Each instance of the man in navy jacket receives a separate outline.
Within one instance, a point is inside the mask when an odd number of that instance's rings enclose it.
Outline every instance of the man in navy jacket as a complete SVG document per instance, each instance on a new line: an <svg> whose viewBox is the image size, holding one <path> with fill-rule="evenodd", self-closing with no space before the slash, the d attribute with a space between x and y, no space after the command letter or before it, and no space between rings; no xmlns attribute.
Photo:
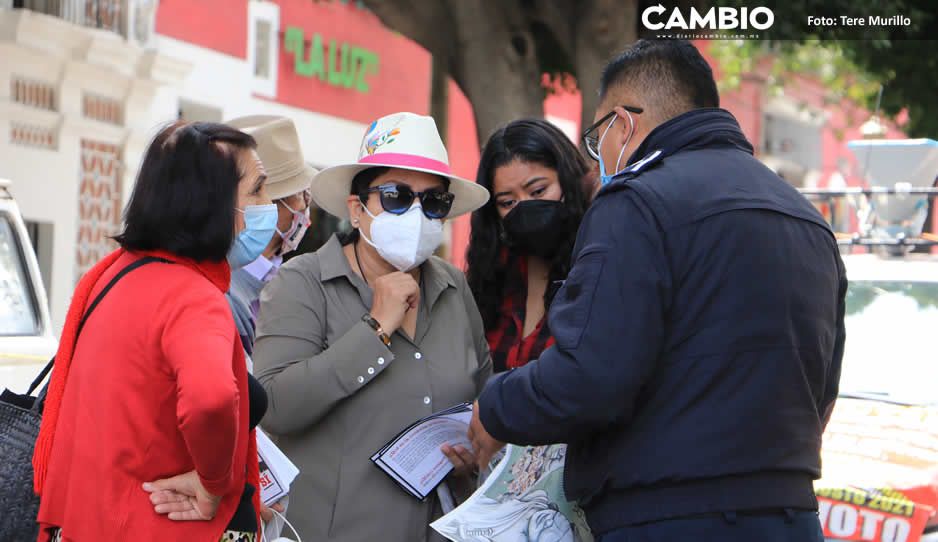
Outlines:
<svg viewBox="0 0 938 542"><path fill-rule="evenodd" d="M600 541L822 541L812 481L820 476L821 435L836 398L845 333L843 326L846 277L834 235L814 207L752 155L753 150L731 113L722 110L710 67L687 41L640 41L605 67L594 127L583 138L599 162L604 184L580 227L570 274L550 307L548 323L557 343L537 361L493 379L479 399L469 436L483 464L504 441L527 445L569 443L564 479L567 497L579 501Z"/></svg>

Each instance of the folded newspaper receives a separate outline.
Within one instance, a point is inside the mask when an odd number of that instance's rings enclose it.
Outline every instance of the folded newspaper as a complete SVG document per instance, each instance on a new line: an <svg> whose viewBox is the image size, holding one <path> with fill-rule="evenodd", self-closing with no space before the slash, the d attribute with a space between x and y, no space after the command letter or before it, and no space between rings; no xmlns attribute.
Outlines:
<svg viewBox="0 0 938 542"><path fill-rule="evenodd" d="M298 469L264 432L258 429L256 433L260 470L260 498L265 505L270 506L279 501L288 494L290 485L299 473Z"/></svg>
<svg viewBox="0 0 938 542"><path fill-rule="evenodd" d="M425 500L452 470L452 465L440 449L442 445L459 446L472 449L467 434L472 412L472 404L463 403L416 421L396 436L371 457L373 463L392 478L405 491L420 500Z"/></svg>
<svg viewBox="0 0 938 542"><path fill-rule="evenodd" d="M453 542L530 542L546 540L553 542L592 542L593 538L589 530L584 513L578 506L566 500L563 490L563 468L566 451L564 444L533 447L508 446L502 459L478 490L461 505L430 525L433 529Z"/></svg>

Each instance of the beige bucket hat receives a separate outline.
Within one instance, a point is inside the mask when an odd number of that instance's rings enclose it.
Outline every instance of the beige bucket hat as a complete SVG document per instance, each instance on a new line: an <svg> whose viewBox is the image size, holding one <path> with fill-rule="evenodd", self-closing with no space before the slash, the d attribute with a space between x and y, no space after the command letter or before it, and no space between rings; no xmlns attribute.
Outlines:
<svg viewBox="0 0 938 542"><path fill-rule="evenodd" d="M389 115L372 122L366 130L360 148L357 162L330 167L319 172L313 180L311 188L312 198L320 207L336 217L348 219L347 199L350 194L352 180L359 171L374 167L391 167L440 175L450 180L449 190L455 197L448 219L477 210L489 200L489 193L485 188L473 182L451 174L447 153L432 117L403 112Z"/></svg>
<svg viewBox="0 0 938 542"><path fill-rule="evenodd" d="M303 156L298 135L293 121L286 117L267 115L254 115L236 118L225 123L252 136L257 142L257 153L267 173L267 190L269 197L273 200L285 198L309 189L311 181L319 171L306 163Z"/></svg>

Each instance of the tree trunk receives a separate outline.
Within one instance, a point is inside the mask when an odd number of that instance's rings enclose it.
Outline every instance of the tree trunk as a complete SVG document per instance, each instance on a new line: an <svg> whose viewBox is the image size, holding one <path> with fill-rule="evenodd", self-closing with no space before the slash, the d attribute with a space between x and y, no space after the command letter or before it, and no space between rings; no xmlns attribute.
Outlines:
<svg viewBox="0 0 938 542"><path fill-rule="evenodd" d="M582 95L581 129L585 129L592 124L598 101L599 86L602 71L608 62L636 40L638 19L638 0L593 0L581 4L579 15L575 20L575 33L574 60L578 85Z"/></svg>
<svg viewBox="0 0 938 542"><path fill-rule="evenodd" d="M448 59L441 55L433 55L432 60L431 88L430 105L430 115L434 118L443 143L446 144L448 135L449 89L449 83L450 73Z"/></svg>
<svg viewBox="0 0 938 542"><path fill-rule="evenodd" d="M493 53L473 50L465 52L463 60L465 71L454 75L473 107L480 150L494 131L508 122L521 117L543 118L543 101L546 93L539 83L540 79L536 63L513 62L511 52ZM509 49L512 45L502 43L501 49Z"/></svg>
<svg viewBox="0 0 938 542"><path fill-rule="evenodd" d="M541 78L534 40L519 4L494 0L450 0L450 8L455 20L459 21L457 28L458 34L455 57L451 67L453 77L466 95L473 107L480 150L491 134L500 126L511 120L521 117L543 117L543 100L546 93L540 83Z"/></svg>

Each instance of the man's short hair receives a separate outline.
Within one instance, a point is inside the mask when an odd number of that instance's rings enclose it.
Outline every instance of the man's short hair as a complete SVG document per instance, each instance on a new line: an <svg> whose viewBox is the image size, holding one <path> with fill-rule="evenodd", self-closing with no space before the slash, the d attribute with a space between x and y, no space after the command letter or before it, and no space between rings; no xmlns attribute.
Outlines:
<svg viewBox="0 0 938 542"><path fill-rule="evenodd" d="M641 93L647 100L647 112L657 117L662 122L695 108L719 107L719 96L711 68L696 48L686 40L644 40L639 40L607 64L602 75L600 89L601 101L616 88L624 86Z"/></svg>

